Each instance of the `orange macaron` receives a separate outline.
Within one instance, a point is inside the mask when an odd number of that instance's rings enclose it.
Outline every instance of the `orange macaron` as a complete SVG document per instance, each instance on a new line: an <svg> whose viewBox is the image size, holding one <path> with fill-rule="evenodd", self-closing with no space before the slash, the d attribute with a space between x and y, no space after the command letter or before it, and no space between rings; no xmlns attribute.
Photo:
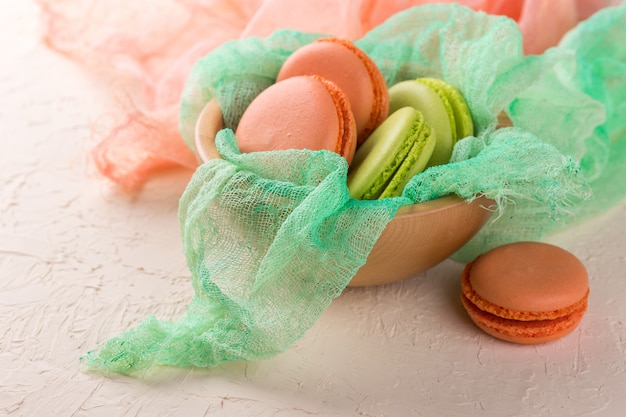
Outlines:
<svg viewBox="0 0 626 417"><path fill-rule="evenodd" d="M327 150L338 153L350 163L354 155L356 147L356 126L349 101L343 91L332 82L317 75L292 77L276 83L263 91L252 101L242 116L236 130L239 145L241 153L294 149Z"/></svg>
<svg viewBox="0 0 626 417"><path fill-rule="evenodd" d="M382 73L378 67L367 54L350 41L338 38L324 38L306 45L298 49L285 60L277 76L277 82L296 76L317 74L335 83L346 95L351 104L357 128L358 144L362 143L376 127L384 121L389 111L389 96L386 82Z"/></svg>
<svg viewBox="0 0 626 417"><path fill-rule="evenodd" d="M473 322L485 332L497 338L511 342L525 344L534 344L552 341L569 333L577 327L587 308L589 291L587 270L580 260L568 251L550 244L538 242L517 242L498 247L479 256L465 267L462 277L462 303Z"/></svg>

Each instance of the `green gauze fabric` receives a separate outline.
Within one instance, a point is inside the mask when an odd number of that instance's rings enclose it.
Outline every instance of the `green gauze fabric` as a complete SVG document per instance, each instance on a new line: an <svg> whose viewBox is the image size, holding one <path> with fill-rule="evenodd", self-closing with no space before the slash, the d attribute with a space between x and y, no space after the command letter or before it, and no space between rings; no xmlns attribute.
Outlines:
<svg viewBox="0 0 626 417"><path fill-rule="evenodd" d="M559 216L558 221L549 221L537 208L538 200L518 200L504 209L501 218L481 230L455 257L465 261L490 248L516 240L538 240L551 233L610 208L626 197L626 107L626 4L616 8L608 8L599 12L567 34L557 48L547 51L544 55L559 55L556 64L543 70L539 77L515 98L507 110L515 126L535 134L567 155L573 156L580 164L580 168L592 192L592 198L581 199L571 195L569 214Z"/></svg>
<svg viewBox="0 0 626 417"><path fill-rule="evenodd" d="M580 58L564 46L539 56L523 56L520 31L512 20L478 13L456 5L431 5L410 9L395 16L356 42L379 65L389 85L418 76L438 76L458 87L469 102L477 134L456 144L451 164L430 169L414 177L401 197L376 201L351 200L346 187L347 161L332 152L297 150L240 154L233 131L250 100L273 83L283 61L297 48L322 36L282 30L265 39L251 38L228 43L196 62L183 95L180 117L181 136L192 149L195 122L203 106L215 96L223 109L226 127L215 139L223 159L210 161L199 167L180 201L179 218L184 249L195 294L184 317L174 323L149 317L142 324L108 341L83 359L87 370L141 375L156 365L213 367L227 361L264 359L285 351L313 325L334 297L339 295L365 260L378 237L400 206L425 201L453 192L470 200L482 194L496 200L498 214L485 230L496 228L503 220L522 211L525 224L517 224L472 245L474 255L497 241L540 235L546 224L565 224L589 191L579 163L581 158L540 137L543 132L518 127L496 130L497 116L504 108L522 119L530 109L522 100L531 100L536 83L547 83L546 73L561 75L563 65ZM601 109L603 101L560 79L552 89L559 94L576 94ZM560 108L536 114L537 121L555 117Z"/></svg>

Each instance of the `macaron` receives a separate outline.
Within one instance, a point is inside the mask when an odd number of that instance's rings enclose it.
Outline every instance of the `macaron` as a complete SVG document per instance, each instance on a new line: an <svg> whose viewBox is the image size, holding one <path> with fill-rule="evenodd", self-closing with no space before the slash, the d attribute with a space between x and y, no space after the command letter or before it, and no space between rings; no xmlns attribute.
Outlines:
<svg viewBox="0 0 626 417"><path fill-rule="evenodd" d="M468 106L460 93L454 87L442 80L431 78L420 78L400 82L389 88L390 113L402 107L410 106L422 112L425 120L435 131L437 136L437 144L428 165L433 166L448 163L451 156L453 147L459 138L463 138L473 134L473 125Z"/></svg>
<svg viewBox="0 0 626 417"><path fill-rule="evenodd" d="M241 153L293 149L328 150L340 154L350 163L353 159L356 147L356 126L348 98L336 84L318 75L311 76L295 76L273 84L258 95L246 109L240 120L235 133Z"/></svg>
<svg viewBox="0 0 626 417"><path fill-rule="evenodd" d="M357 129L358 144L363 143L369 135L388 115L389 103L389 97L386 82L380 70L368 55L348 40L337 38L324 38L301 47L293 52L284 62L277 76L277 82L296 76L317 74L335 83L347 96L353 112Z"/></svg>
<svg viewBox="0 0 626 417"><path fill-rule="evenodd" d="M426 85L435 90L442 100L448 103L452 112L452 118L456 132L456 141L463 139L474 134L474 130L473 121L466 101L459 91L451 85L441 79L435 78L418 78L416 81Z"/></svg>
<svg viewBox="0 0 626 417"><path fill-rule="evenodd" d="M416 174L425 168L431 156L436 144L436 138L420 112L411 107L405 107L395 111L381 124L357 150L348 174L347 184L351 197L358 199L372 199L385 198L400 195L407 182Z"/></svg>
<svg viewBox="0 0 626 417"><path fill-rule="evenodd" d="M555 340L569 333L578 326L587 308L589 291L587 270L581 261L568 251L556 246L539 242L517 242L495 248L480 256L466 266L462 276L462 291L461 300L469 316L477 326L491 336L510 342L525 344L543 343Z"/></svg>

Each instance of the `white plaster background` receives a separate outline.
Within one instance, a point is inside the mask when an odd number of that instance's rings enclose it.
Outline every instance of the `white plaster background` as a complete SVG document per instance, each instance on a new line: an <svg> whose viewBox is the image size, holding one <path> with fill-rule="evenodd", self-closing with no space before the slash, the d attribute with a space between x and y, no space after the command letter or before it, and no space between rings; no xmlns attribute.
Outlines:
<svg viewBox="0 0 626 417"><path fill-rule="evenodd" d="M192 293L178 235L177 202L190 173L171 173L154 180L135 198L121 195L92 173L86 158L93 132L106 126L114 98L104 81L38 44L36 8L28 1L0 0L0 293L0 416L19 416L383 416L623 416L626 409L626 203L593 220L581 223L550 239L580 257L590 271L591 305L578 330L557 342L536 346L520 346L494 340L480 332L466 317L458 300L461 265L449 260L422 275L399 284L367 289L350 289L336 299L313 328L287 352L266 362L228 364L213 370L165 369L149 381L86 374L79 371L79 357L96 344L138 324L148 315L175 320L184 312Z"/></svg>

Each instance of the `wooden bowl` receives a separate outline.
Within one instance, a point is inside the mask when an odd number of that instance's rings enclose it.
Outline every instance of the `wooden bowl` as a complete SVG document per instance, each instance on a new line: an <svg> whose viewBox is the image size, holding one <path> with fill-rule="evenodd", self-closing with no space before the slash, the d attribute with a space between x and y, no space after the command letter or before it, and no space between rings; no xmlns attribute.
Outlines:
<svg viewBox="0 0 626 417"><path fill-rule="evenodd" d="M367 286L384 284L409 278L427 270L441 262L456 252L476 234L492 214L487 208L492 201L482 197L470 202L455 195L451 195L423 203L401 207L392 221L388 223L369 255L365 264L352 279L349 286Z"/></svg>
<svg viewBox="0 0 626 417"><path fill-rule="evenodd" d="M451 195L423 203L401 207L392 221L388 223L369 255L364 266L360 268L348 286L369 286L390 283L413 277L440 263L458 250L476 234L493 213L488 208L493 202L485 198L479 198L469 202L455 195ZM198 118L195 131L195 143L196 153L200 162L220 157L214 141L216 135L224 126L221 110L215 100L211 100L204 108Z"/></svg>

